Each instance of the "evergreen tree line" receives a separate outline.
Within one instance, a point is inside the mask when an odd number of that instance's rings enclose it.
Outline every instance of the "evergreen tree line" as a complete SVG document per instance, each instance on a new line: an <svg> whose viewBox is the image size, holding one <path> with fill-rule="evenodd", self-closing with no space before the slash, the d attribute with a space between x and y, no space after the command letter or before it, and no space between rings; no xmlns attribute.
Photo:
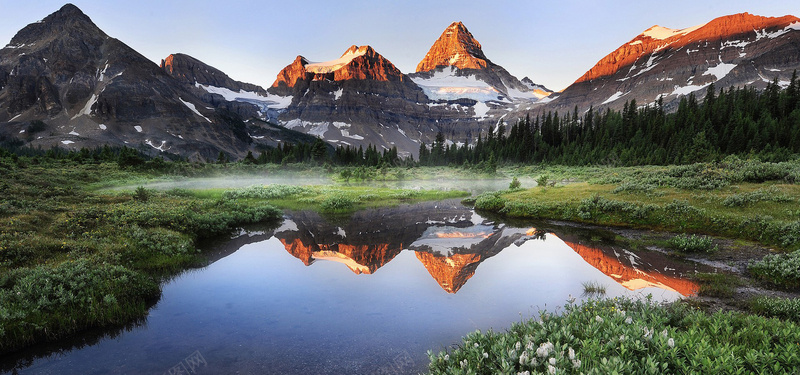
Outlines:
<svg viewBox="0 0 800 375"><path fill-rule="evenodd" d="M782 89L776 79L760 93L754 87L721 89L718 93L713 83L709 86L705 97L700 103L693 94L681 98L676 112L666 114L661 97L652 105L638 106L635 100L626 102L622 111L597 111L591 108L580 114L578 108L564 115L548 112L519 120L508 129L503 123L479 135L476 143L446 144L441 132L430 146L422 144L419 151L419 165L475 165L481 163L547 163L577 165L600 164L631 165L656 164L685 164L719 159L727 155L755 155L766 161L783 161L800 152L800 83L795 72L786 89Z"/></svg>
<svg viewBox="0 0 800 375"><path fill-rule="evenodd" d="M397 165L404 161L398 155L398 151L396 147L379 152L376 146L370 144L365 151L361 145L357 148L347 145L338 147L331 151L323 140L318 138L312 143L284 143L277 147L264 150L256 157L250 151L244 159L244 163L259 164L316 163L326 163L338 165L357 166L368 166L372 167ZM217 162L222 162L225 155L221 152Z"/></svg>

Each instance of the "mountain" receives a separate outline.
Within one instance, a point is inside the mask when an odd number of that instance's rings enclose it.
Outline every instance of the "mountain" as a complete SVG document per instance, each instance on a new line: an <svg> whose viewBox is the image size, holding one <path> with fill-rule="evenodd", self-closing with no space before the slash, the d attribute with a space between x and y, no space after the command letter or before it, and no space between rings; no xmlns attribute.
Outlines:
<svg viewBox="0 0 800 375"><path fill-rule="evenodd" d="M776 78L780 83L787 84L794 70L800 68L800 19L793 16L775 17L764 17L743 13L717 18L705 24L683 29L671 29L655 25L603 58L593 67L544 107L555 110L572 110L575 106L585 111L589 106L621 109L625 102L635 99L638 105L653 104L661 96L668 109L673 108L681 97L693 93L699 97L703 97L708 86L713 83L717 89L735 86L752 86L761 89Z"/></svg>
<svg viewBox="0 0 800 375"><path fill-rule="evenodd" d="M483 102L496 101L500 104L504 101L517 99L536 100L547 96L548 90L543 88L536 91L533 83L525 84L504 69L487 58L482 50L481 45L461 22L452 22L434 43L421 62L417 65L416 73L411 76L415 83L422 87L428 97L434 100L447 99L468 98Z"/></svg>
<svg viewBox="0 0 800 375"><path fill-rule="evenodd" d="M461 22L456 22L446 29L419 64L416 73L405 75L387 59L368 46L351 46L340 58L325 62L312 62L300 55L279 73L272 86L267 90L269 94L291 99L291 103L277 118L284 126L321 137L334 144L366 147L369 143L387 149L397 147L401 156L416 155L421 142L432 143L438 132L442 132L448 143L474 142L481 130L496 123L510 110L522 102L530 104L549 95L551 91L530 81L522 82L485 56L479 43Z"/></svg>
<svg viewBox="0 0 800 375"><path fill-rule="evenodd" d="M107 35L73 4L67 4L56 12L18 32L7 46L0 50L0 126L0 136L19 138L30 146L48 148L56 146L67 148L94 147L105 144L134 147L153 154L169 153L195 159L215 158L220 150L235 156L243 156L252 142L241 120L227 112L208 107L201 99L149 60L122 42Z"/></svg>
<svg viewBox="0 0 800 375"><path fill-rule="evenodd" d="M278 147L282 142L297 143L308 143L316 141L316 137L292 130L275 124L280 110L286 108L290 101L286 98L270 94L261 86L234 80L223 72L195 58L185 54L176 53L169 55L166 59L162 59L160 66L163 71L181 83L185 89L190 91L207 105L223 113L231 113L242 119L246 126L247 134L251 137L253 145L259 148L268 147Z"/></svg>
<svg viewBox="0 0 800 375"><path fill-rule="evenodd" d="M323 62L312 62L300 55L279 73L268 93L292 100L278 118L284 126L321 137L332 144L365 148L370 144L386 150L396 146L402 155L409 155L418 152L420 141L430 143L439 131L463 139L468 132L480 130L480 125L476 119L475 101L431 102L422 89L384 57L369 46L353 46L347 49L339 59Z"/></svg>

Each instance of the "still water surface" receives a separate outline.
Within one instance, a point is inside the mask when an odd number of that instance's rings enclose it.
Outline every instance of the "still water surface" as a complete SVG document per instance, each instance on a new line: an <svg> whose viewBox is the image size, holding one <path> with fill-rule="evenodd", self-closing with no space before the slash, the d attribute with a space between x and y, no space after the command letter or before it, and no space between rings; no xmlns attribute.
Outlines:
<svg viewBox="0 0 800 375"><path fill-rule="evenodd" d="M696 285L684 277L703 266L675 261L655 252L630 252L605 240L610 233L549 224L503 223L484 218L454 200L361 211L346 219L330 219L311 212L289 212L279 228L252 228L213 246L211 264L201 269L188 271L163 285L163 296L144 321L127 329L103 333L89 345L61 343L62 351L43 346L1 361L5 372L16 366L19 374L402 374L423 372L427 366L426 350L441 350L459 342L461 337L472 330L503 329L520 319L535 318L541 309L556 311L570 295L581 298L583 282L596 282L607 286L607 296L643 296L651 293L656 300L671 300L694 293Z"/></svg>

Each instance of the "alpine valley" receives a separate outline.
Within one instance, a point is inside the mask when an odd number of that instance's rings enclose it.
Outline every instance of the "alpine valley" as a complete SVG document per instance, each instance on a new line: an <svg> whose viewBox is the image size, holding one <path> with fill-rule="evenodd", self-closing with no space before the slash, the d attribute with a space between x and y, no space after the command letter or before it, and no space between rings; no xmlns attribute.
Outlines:
<svg viewBox="0 0 800 375"><path fill-rule="evenodd" d="M20 30L0 52L0 140L30 147L76 149L106 145L132 147L151 155L202 160L215 159L221 152L235 159L287 143L311 143L319 137L332 146L390 149L396 148L400 156L417 156L421 143L431 144L441 132L447 144L474 143L482 132L499 124L549 111L587 111L590 107L619 109L633 99L641 105L662 102L669 111L675 109L680 98L692 93L701 98L712 83L717 87L748 86L763 90L770 81L786 86L794 70L800 68L800 19L792 16L773 18L756 16L745 13L717 18L703 25L680 30L653 26L605 57L562 92L555 93L526 77L520 80L485 55L480 44L462 22L454 22L436 39L413 73L402 73L390 60L368 45L343 47L345 53L331 61L313 62L300 55L287 65L268 88L231 79L228 75L188 55L177 53L165 57L159 66L118 40L107 35L74 5L68 4L51 15Z"/></svg>

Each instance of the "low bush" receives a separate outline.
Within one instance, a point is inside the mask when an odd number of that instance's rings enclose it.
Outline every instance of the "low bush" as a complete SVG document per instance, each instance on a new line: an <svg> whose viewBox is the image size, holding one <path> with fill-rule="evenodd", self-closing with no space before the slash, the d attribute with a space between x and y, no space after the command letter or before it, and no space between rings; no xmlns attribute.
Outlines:
<svg viewBox="0 0 800 375"><path fill-rule="evenodd" d="M679 234L669 239L668 244L673 248L682 252L694 253L701 252L712 252L717 250L719 246L715 246L711 238L706 236Z"/></svg>
<svg viewBox="0 0 800 375"><path fill-rule="evenodd" d="M54 267L42 266L23 271L0 291L0 352L23 346L40 338L52 339L67 335L82 328L124 323L146 314L147 302L159 294L159 285L148 277L120 266L93 262L87 258L76 261L68 261Z"/></svg>
<svg viewBox="0 0 800 375"><path fill-rule="evenodd" d="M749 271L754 275L760 279L775 285L790 289L795 288L800 288L800 249L787 254L769 254L760 260L749 265Z"/></svg>
<svg viewBox="0 0 800 375"><path fill-rule="evenodd" d="M752 299L750 302L750 310L755 313L769 317L774 317L789 320L800 323L800 298L786 298L762 296Z"/></svg>
<svg viewBox="0 0 800 375"><path fill-rule="evenodd" d="M245 188L225 191L222 198L229 199L252 198L267 199L275 199L293 196L311 194L313 191L307 187L291 185L285 185L276 184L272 185L256 185Z"/></svg>
<svg viewBox="0 0 800 375"><path fill-rule="evenodd" d="M623 299L590 300L579 305L567 304L561 316L540 312L540 319L515 324L506 332L474 332L467 335L455 348L435 354L429 351L429 370L431 374L659 374L665 373L676 374L760 373L793 374L800 366L800 355L796 347L800 341L800 327L794 323L731 312L710 314L689 308L686 304L680 303L664 306L648 301L634 301Z"/></svg>
<svg viewBox="0 0 800 375"><path fill-rule="evenodd" d="M356 199L349 197L345 195L336 194L327 197L323 199L320 205L323 210L328 212L345 211L350 209L354 207L356 203L358 203Z"/></svg>
<svg viewBox="0 0 800 375"><path fill-rule="evenodd" d="M484 193L479 195L476 200L475 205L476 209L491 211L499 212L505 205L505 200L499 196L499 193L491 192L493 193Z"/></svg>
<svg viewBox="0 0 800 375"><path fill-rule="evenodd" d="M731 195L725 198L722 202L723 205L729 207L745 207L759 202L768 201L783 203L795 201L795 199L783 193L778 189L776 187L772 186L773 187L761 189L751 192Z"/></svg>

